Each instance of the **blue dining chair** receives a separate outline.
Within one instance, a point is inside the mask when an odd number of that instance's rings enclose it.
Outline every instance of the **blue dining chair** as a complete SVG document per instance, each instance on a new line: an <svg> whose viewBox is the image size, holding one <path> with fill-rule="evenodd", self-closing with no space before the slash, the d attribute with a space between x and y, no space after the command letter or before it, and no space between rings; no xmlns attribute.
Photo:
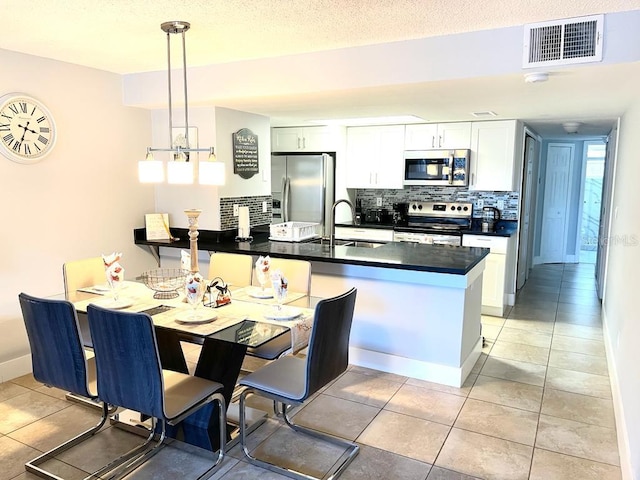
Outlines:
<svg viewBox="0 0 640 480"><path fill-rule="evenodd" d="M333 479L338 477L359 452L359 446L355 443L305 427L293 423L288 414L289 407L302 405L312 395L346 371L348 364L348 347L357 291L353 288L344 294L331 298L322 300L316 305L313 326L306 359L293 356L285 356L272 362L241 379L238 385L246 387L240 395L240 431L241 445L245 455L251 463L287 476L303 480L310 480L316 478L306 473L300 472L295 465L296 458L285 458L286 465L280 465L255 457L249 452L246 441L246 397L251 394L262 396L282 404L282 416L287 425L297 432L303 433L346 449L332 469L322 478Z"/></svg>
<svg viewBox="0 0 640 480"><path fill-rule="evenodd" d="M224 457L226 442L226 408L223 394L224 386L220 383L183 373L162 368L153 321L148 314L107 309L91 304L87 308L89 326L92 336L96 362L97 384L101 399L111 404L138 412L152 419L150 435L144 443L123 456L129 457L124 464L118 458L115 469L109 464L93 474L98 476L107 471L112 472L110 478L121 478L137 468L159 451L166 437L167 425L176 426L190 415L212 402L216 402L219 422L219 446L217 459L212 467L199 477L203 479L214 474ZM153 443L154 432L159 433Z"/></svg>
<svg viewBox="0 0 640 480"><path fill-rule="evenodd" d="M33 376L38 382L70 392L76 395L98 401L95 363L93 358L87 359L83 346L83 341L74 306L69 301L37 298L21 292L19 298L31 352ZM81 433L75 437L46 452L25 464L25 470L42 477L59 480L59 477L43 469L40 465L97 433L106 422L109 411L108 403L101 401L102 415L98 424Z"/></svg>

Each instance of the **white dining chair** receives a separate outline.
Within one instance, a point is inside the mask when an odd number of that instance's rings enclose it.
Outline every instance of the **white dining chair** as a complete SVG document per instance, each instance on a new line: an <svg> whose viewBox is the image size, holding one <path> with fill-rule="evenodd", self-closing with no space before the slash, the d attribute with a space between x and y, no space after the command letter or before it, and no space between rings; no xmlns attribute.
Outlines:
<svg viewBox="0 0 640 480"><path fill-rule="evenodd" d="M84 259L67 262L63 264L63 274L65 294L67 296L81 288L102 284L106 283L105 269L102 257L92 257Z"/></svg>
<svg viewBox="0 0 640 480"><path fill-rule="evenodd" d="M208 277L209 280L219 277L228 285L232 288L245 287L251 285L252 278L253 260L252 256L248 255L222 252L214 252L210 258Z"/></svg>
<svg viewBox="0 0 640 480"><path fill-rule="evenodd" d="M280 270L284 276L288 281L288 290L291 292L303 293L306 295L310 295L311 277L311 265L310 261L292 259L274 258L270 258L270 271ZM252 282L253 285L259 285L254 267ZM270 284L270 280L267 280L268 287Z"/></svg>

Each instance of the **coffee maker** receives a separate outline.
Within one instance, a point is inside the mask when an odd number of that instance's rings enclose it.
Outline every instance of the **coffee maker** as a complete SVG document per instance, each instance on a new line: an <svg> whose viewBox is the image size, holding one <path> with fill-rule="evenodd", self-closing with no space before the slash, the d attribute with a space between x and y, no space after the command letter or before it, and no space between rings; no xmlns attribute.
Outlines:
<svg viewBox="0 0 640 480"><path fill-rule="evenodd" d="M482 221L481 226L482 232L494 232L496 227L496 223L500 218L500 212L497 208L493 207L483 207L482 212Z"/></svg>
<svg viewBox="0 0 640 480"><path fill-rule="evenodd" d="M408 213L409 203L403 202L399 202L397 203L393 203L392 207L393 209L393 214L392 221L394 225L406 226L408 221L407 217Z"/></svg>

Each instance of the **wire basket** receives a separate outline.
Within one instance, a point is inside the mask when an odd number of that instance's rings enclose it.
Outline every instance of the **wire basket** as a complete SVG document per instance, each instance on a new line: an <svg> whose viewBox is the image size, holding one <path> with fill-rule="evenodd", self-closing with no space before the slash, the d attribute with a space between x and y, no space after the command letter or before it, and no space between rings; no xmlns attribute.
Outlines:
<svg viewBox="0 0 640 480"><path fill-rule="evenodd" d="M184 288L189 271L177 268L159 268L142 273L142 280L147 287L155 291L153 298L158 299L171 299L179 296L178 290Z"/></svg>

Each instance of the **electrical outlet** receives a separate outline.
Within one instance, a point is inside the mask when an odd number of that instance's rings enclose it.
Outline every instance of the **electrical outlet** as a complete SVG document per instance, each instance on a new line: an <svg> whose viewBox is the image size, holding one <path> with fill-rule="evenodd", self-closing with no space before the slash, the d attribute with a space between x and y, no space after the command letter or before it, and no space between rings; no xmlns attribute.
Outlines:
<svg viewBox="0 0 640 480"><path fill-rule="evenodd" d="M268 211L268 206L267 201L263 201L262 204L262 212L265 213Z"/></svg>
<svg viewBox="0 0 640 480"><path fill-rule="evenodd" d="M478 198L476 201L476 205L477 209L482 209L484 206L484 200L482 198Z"/></svg>
<svg viewBox="0 0 640 480"><path fill-rule="evenodd" d="M236 218L239 214L239 204L233 204L233 216L236 216Z"/></svg>
<svg viewBox="0 0 640 480"><path fill-rule="evenodd" d="M500 199L501 200L497 200L497 207L499 210L503 210L504 208L504 200Z"/></svg>
<svg viewBox="0 0 640 480"><path fill-rule="evenodd" d="M376 200L376 206L381 207L382 205L382 197L377 197Z"/></svg>

